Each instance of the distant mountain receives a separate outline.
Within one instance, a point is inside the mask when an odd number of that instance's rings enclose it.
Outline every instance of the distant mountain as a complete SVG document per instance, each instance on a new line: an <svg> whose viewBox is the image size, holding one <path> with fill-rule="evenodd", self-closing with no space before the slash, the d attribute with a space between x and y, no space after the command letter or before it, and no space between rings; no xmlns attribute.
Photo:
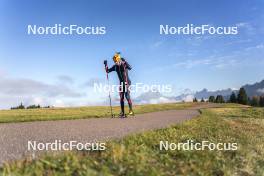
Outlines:
<svg viewBox="0 0 264 176"><path fill-rule="evenodd" d="M151 91L143 93L137 97L133 100L136 104L150 104L148 103L152 104L165 103L176 102L178 101L174 98L176 97L171 97L162 95L161 93L157 91L158 92L152 92Z"/></svg>
<svg viewBox="0 0 264 176"><path fill-rule="evenodd" d="M227 100L228 100L232 92L238 93L238 90L235 90L230 88L221 90L211 91L210 91L205 88L200 91L194 92L189 89L184 90L184 91L185 92L180 95L175 97L173 96L165 96L163 95L159 92L146 92L135 98L134 101L139 104L154 103L160 103L175 102L184 101L189 102L187 101L192 101L195 96L198 100L203 98L208 100L209 96L213 96L222 95L226 101ZM258 82L250 85L251 84L247 84L243 86L242 87L246 89L247 94L249 97L256 96L264 95L264 80L260 81L262 82Z"/></svg>
<svg viewBox="0 0 264 176"><path fill-rule="evenodd" d="M243 87L246 91L249 97L250 96L259 96L264 95L264 80L260 81L262 82L258 82L256 83L251 85L247 84L243 86Z"/></svg>
<svg viewBox="0 0 264 176"><path fill-rule="evenodd" d="M222 95L224 97L230 96L230 94L235 90L233 90L230 88L227 89L214 91L209 91L206 89L204 89L195 93L194 96L195 97L198 99L200 99L204 98L206 99L210 97L208 96L214 96L216 97L218 95Z"/></svg>
<svg viewBox="0 0 264 176"><path fill-rule="evenodd" d="M211 96L215 96L216 97L218 95L223 95L223 96L225 100L229 99L230 94L231 96L232 91L236 91L235 92L238 90L233 90L230 88L221 90L211 91L210 91L205 88L200 91L187 93L184 93L176 97L176 100L181 101L192 101L195 96L198 100L204 98L204 99L208 99L210 95Z"/></svg>
<svg viewBox="0 0 264 176"><path fill-rule="evenodd" d="M211 96L223 95L225 99L228 99L232 92L238 93L238 90L233 90L230 88L221 90L213 91L209 91L206 89L201 90L194 93L193 96L199 99L203 98L208 99L210 95ZM258 82L253 84L247 84L243 86L242 87L246 90L247 94L249 97L256 96L264 95L264 80L260 81L262 82Z"/></svg>

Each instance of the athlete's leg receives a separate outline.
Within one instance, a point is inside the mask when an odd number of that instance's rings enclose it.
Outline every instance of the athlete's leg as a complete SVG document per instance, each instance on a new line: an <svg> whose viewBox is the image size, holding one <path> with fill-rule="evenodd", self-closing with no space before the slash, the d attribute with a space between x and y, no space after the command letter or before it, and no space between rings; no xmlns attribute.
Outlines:
<svg viewBox="0 0 264 176"><path fill-rule="evenodd" d="M124 89L121 88L121 84L119 89L120 101L121 112L123 116L125 114L124 109L124 93L125 95Z"/></svg>
<svg viewBox="0 0 264 176"><path fill-rule="evenodd" d="M132 106L132 102L130 96L129 85L125 93L125 96L127 100L129 107L129 115L134 115Z"/></svg>
<svg viewBox="0 0 264 176"><path fill-rule="evenodd" d="M129 110L132 111L132 102L130 97L130 93L128 90L126 93L125 91L125 96L129 106Z"/></svg>

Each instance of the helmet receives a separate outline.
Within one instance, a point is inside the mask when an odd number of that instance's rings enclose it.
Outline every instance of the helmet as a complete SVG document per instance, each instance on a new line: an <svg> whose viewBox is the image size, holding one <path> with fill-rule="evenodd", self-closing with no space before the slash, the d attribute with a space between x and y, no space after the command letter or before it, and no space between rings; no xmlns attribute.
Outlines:
<svg viewBox="0 0 264 176"><path fill-rule="evenodd" d="M113 61L116 63L120 61L121 59L120 53L119 52L115 53L115 55L113 57Z"/></svg>

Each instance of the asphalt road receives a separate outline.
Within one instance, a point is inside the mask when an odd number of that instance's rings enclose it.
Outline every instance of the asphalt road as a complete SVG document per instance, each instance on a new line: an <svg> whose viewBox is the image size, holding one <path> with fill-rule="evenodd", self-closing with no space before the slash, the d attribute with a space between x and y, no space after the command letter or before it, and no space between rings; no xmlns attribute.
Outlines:
<svg viewBox="0 0 264 176"><path fill-rule="evenodd" d="M60 140L63 142L76 141L82 143L100 141L104 141L115 138L120 138L132 133L142 132L147 130L163 128L195 117L200 114L199 113L198 109L214 106L210 104L205 104L205 105L194 107L184 110L174 110L142 114L123 119L115 118L97 118L72 120L47 121L12 123L6 123L0 124L0 165L8 161L16 159L20 159L26 156L34 156L40 152L27 151L28 141L34 141L47 143L48 142L53 142L56 140Z"/></svg>

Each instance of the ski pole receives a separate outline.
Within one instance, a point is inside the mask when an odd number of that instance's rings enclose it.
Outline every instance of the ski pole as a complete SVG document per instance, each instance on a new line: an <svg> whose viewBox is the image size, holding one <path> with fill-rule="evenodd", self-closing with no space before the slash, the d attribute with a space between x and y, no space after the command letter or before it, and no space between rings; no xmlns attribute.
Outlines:
<svg viewBox="0 0 264 176"><path fill-rule="evenodd" d="M111 117L113 118L114 116L112 108L112 103L110 89L109 90L109 96L108 94L109 98L110 108ZM104 62L107 79L109 89L110 87L108 72L107 60L104 61Z"/></svg>

